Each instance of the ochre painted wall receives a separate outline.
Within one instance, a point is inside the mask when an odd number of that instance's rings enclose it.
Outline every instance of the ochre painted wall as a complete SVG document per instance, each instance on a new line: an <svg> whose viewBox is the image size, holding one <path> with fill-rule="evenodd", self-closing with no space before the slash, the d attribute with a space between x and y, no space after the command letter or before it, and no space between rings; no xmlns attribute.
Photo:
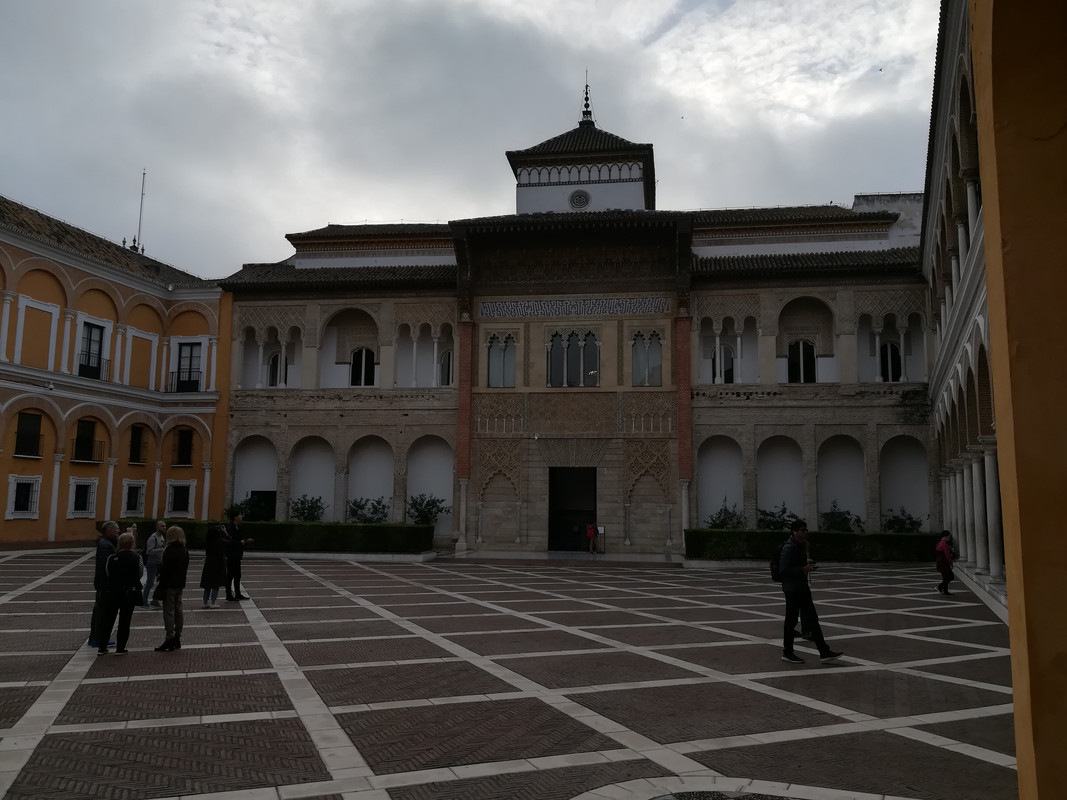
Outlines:
<svg viewBox="0 0 1067 800"><path fill-rule="evenodd" d="M1062 765L1067 746L1067 635L1064 622L1067 553L1061 500L1067 475L1067 374L1062 357L1062 298L1067 297L1067 252L1063 244L1067 206L1067 54L1062 41L1067 25L1067 5L1061 0L1032 0L1026 3L970 0L972 39L983 195L992 366L1008 586L1017 759L1021 800L1062 800L1067 797L1067 774Z"/></svg>

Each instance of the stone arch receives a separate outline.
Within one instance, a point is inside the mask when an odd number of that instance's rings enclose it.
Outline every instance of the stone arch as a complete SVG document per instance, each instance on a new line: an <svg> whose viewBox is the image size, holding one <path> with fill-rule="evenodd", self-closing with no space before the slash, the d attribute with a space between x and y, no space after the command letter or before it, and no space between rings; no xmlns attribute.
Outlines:
<svg viewBox="0 0 1067 800"><path fill-rule="evenodd" d="M765 439L759 444L756 454L756 496L757 508L765 510L780 509L783 503L788 511L803 517L805 507L803 461L802 448L792 437L781 435L774 435Z"/></svg>
<svg viewBox="0 0 1067 800"><path fill-rule="evenodd" d="M278 452L275 445L267 436L252 434L241 439L234 447L232 461L232 502L237 503L261 498L262 513L272 519L277 515L277 498L279 465ZM275 503L271 504L271 494Z"/></svg>
<svg viewBox="0 0 1067 800"><path fill-rule="evenodd" d="M321 498L325 507L323 520L334 520L340 509L336 509L335 496L336 456L333 445L321 436L310 435L301 438L292 445L288 457L289 491L290 503L304 495ZM290 510L285 509L286 519Z"/></svg>
<svg viewBox="0 0 1067 800"><path fill-rule="evenodd" d="M394 480L396 468L393 446L383 437L375 435L367 435L359 438L350 446L347 458L347 468L348 478L347 497L349 501L362 498L373 500L383 496L390 505L391 511L391 519L399 519L403 510L394 509L395 491Z"/></svg>
<svg viewBox="0 0 1067 800"><path fill-rule="evenodd" d="M828 437L819 445L817 455L817 510L820 515L829 511L836 500L839 509L860 517L866 525L867 479L866 457L861 444L852 436L839 434Z"/></svg>
<svg viewBox="0 0 1067 800"><path fill-rule="evenodd" d="M420 494L431 494L442 498L447 506L453 505L453 493L455 466L455 458L453 446L441 436L429 434L417 439L409 446L405 454L405 470L407 477L407 491L405 500ZM443 537L451 539L453 512L440 515L435 528L435 539Z"/></svg>
<svg viewBox="0 0 1067 800"><path fill-rule="evenodd" d="M902 508L915 517L925 520L924 531L929 525L929 471L927 450L920 441L912 436L898 435L887 440L881 447L879 455L879 468L881 507L880 511L883 518Z"/></svg>
<svg viewBox="0 0 1067 800"><path fill-rule="evenodd" d="M704 521L715 514L725 505L726 509L744 513L745 504L744 489L745 485L742 448L736 440L729 436L717 435L706 438L697 451L697 522L703 526Z"/></svg>
<svg viewBox="0 0 1067 800"><path fill-rule="evenodd" d="M53 262L39 256L31 256L20 263L12 272L12 285L17 292L45 302L51 302L67 308L74 290L68 273Z"/></svg>

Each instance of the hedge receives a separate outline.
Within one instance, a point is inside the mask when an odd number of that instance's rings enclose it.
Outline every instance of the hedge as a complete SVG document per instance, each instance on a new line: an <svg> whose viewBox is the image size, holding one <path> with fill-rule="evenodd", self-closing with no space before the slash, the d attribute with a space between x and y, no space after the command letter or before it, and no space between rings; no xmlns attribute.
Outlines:
<svg viewBox="0 0 1067 800"><path fill-rule="evenodd" d="M311 523L284 521L280 522L243 522L241 528L244 537L255 539L248 551L289 552L301 552L417 554L433 550L433 526L395 523L361 524L325 522ZM202 549L208 529L224 523L199 520L167 520L169 524L179 525L185 532L190 549ZM121 530L126 530L132 522L138 526L137 545L141 547L154 530L155 519L126 518L118 521Z"/></svg>
<svg viewBox="0 0 1067 800"><path fill-rule="evenodd" d="M809 540L811 556L815 561L832 562L932 562L935 547L941 535L933 533L915 533L811 532ZM730 560L739 559L769 561L776 549L790 535L785 531L687 529L684 534L686 558L701 560Z"/></svg>

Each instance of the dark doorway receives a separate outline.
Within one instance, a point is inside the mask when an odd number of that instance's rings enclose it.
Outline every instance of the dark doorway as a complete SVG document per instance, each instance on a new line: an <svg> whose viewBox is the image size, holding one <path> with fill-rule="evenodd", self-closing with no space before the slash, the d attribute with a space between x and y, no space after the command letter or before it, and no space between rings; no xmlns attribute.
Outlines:
<svg viewBox="0 0 1067 800"><path fill-rule="evenodd" d="M596 524L596 467L567 468L557 467L549 469L549 526L548 549L556 551L587 551L589 546L585 531L587 524Z"/></svg>

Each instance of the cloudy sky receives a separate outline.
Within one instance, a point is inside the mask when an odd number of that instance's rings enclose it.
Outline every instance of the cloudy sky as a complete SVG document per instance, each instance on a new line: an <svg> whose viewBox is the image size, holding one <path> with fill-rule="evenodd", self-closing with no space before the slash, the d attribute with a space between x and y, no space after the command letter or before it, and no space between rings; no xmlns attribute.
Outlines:
<svg viewBox="0 0 1067 800"><path fill-rule="evenodd" d="M658 209L680 209L837 203L849 206L855 193L920 191L924 177L938 8L936 0L276 0L92 0L8 0L0 4L0 193L116 242L137 232L142 170L147 170L142 232L147 254L203 277L225 277L246 262L279 261L292 253L283 235L332 223L429 222L514 212L514 181L503 152L528 147L576 126L587 72L597 125L631 141L655 144Z"/></svg>

